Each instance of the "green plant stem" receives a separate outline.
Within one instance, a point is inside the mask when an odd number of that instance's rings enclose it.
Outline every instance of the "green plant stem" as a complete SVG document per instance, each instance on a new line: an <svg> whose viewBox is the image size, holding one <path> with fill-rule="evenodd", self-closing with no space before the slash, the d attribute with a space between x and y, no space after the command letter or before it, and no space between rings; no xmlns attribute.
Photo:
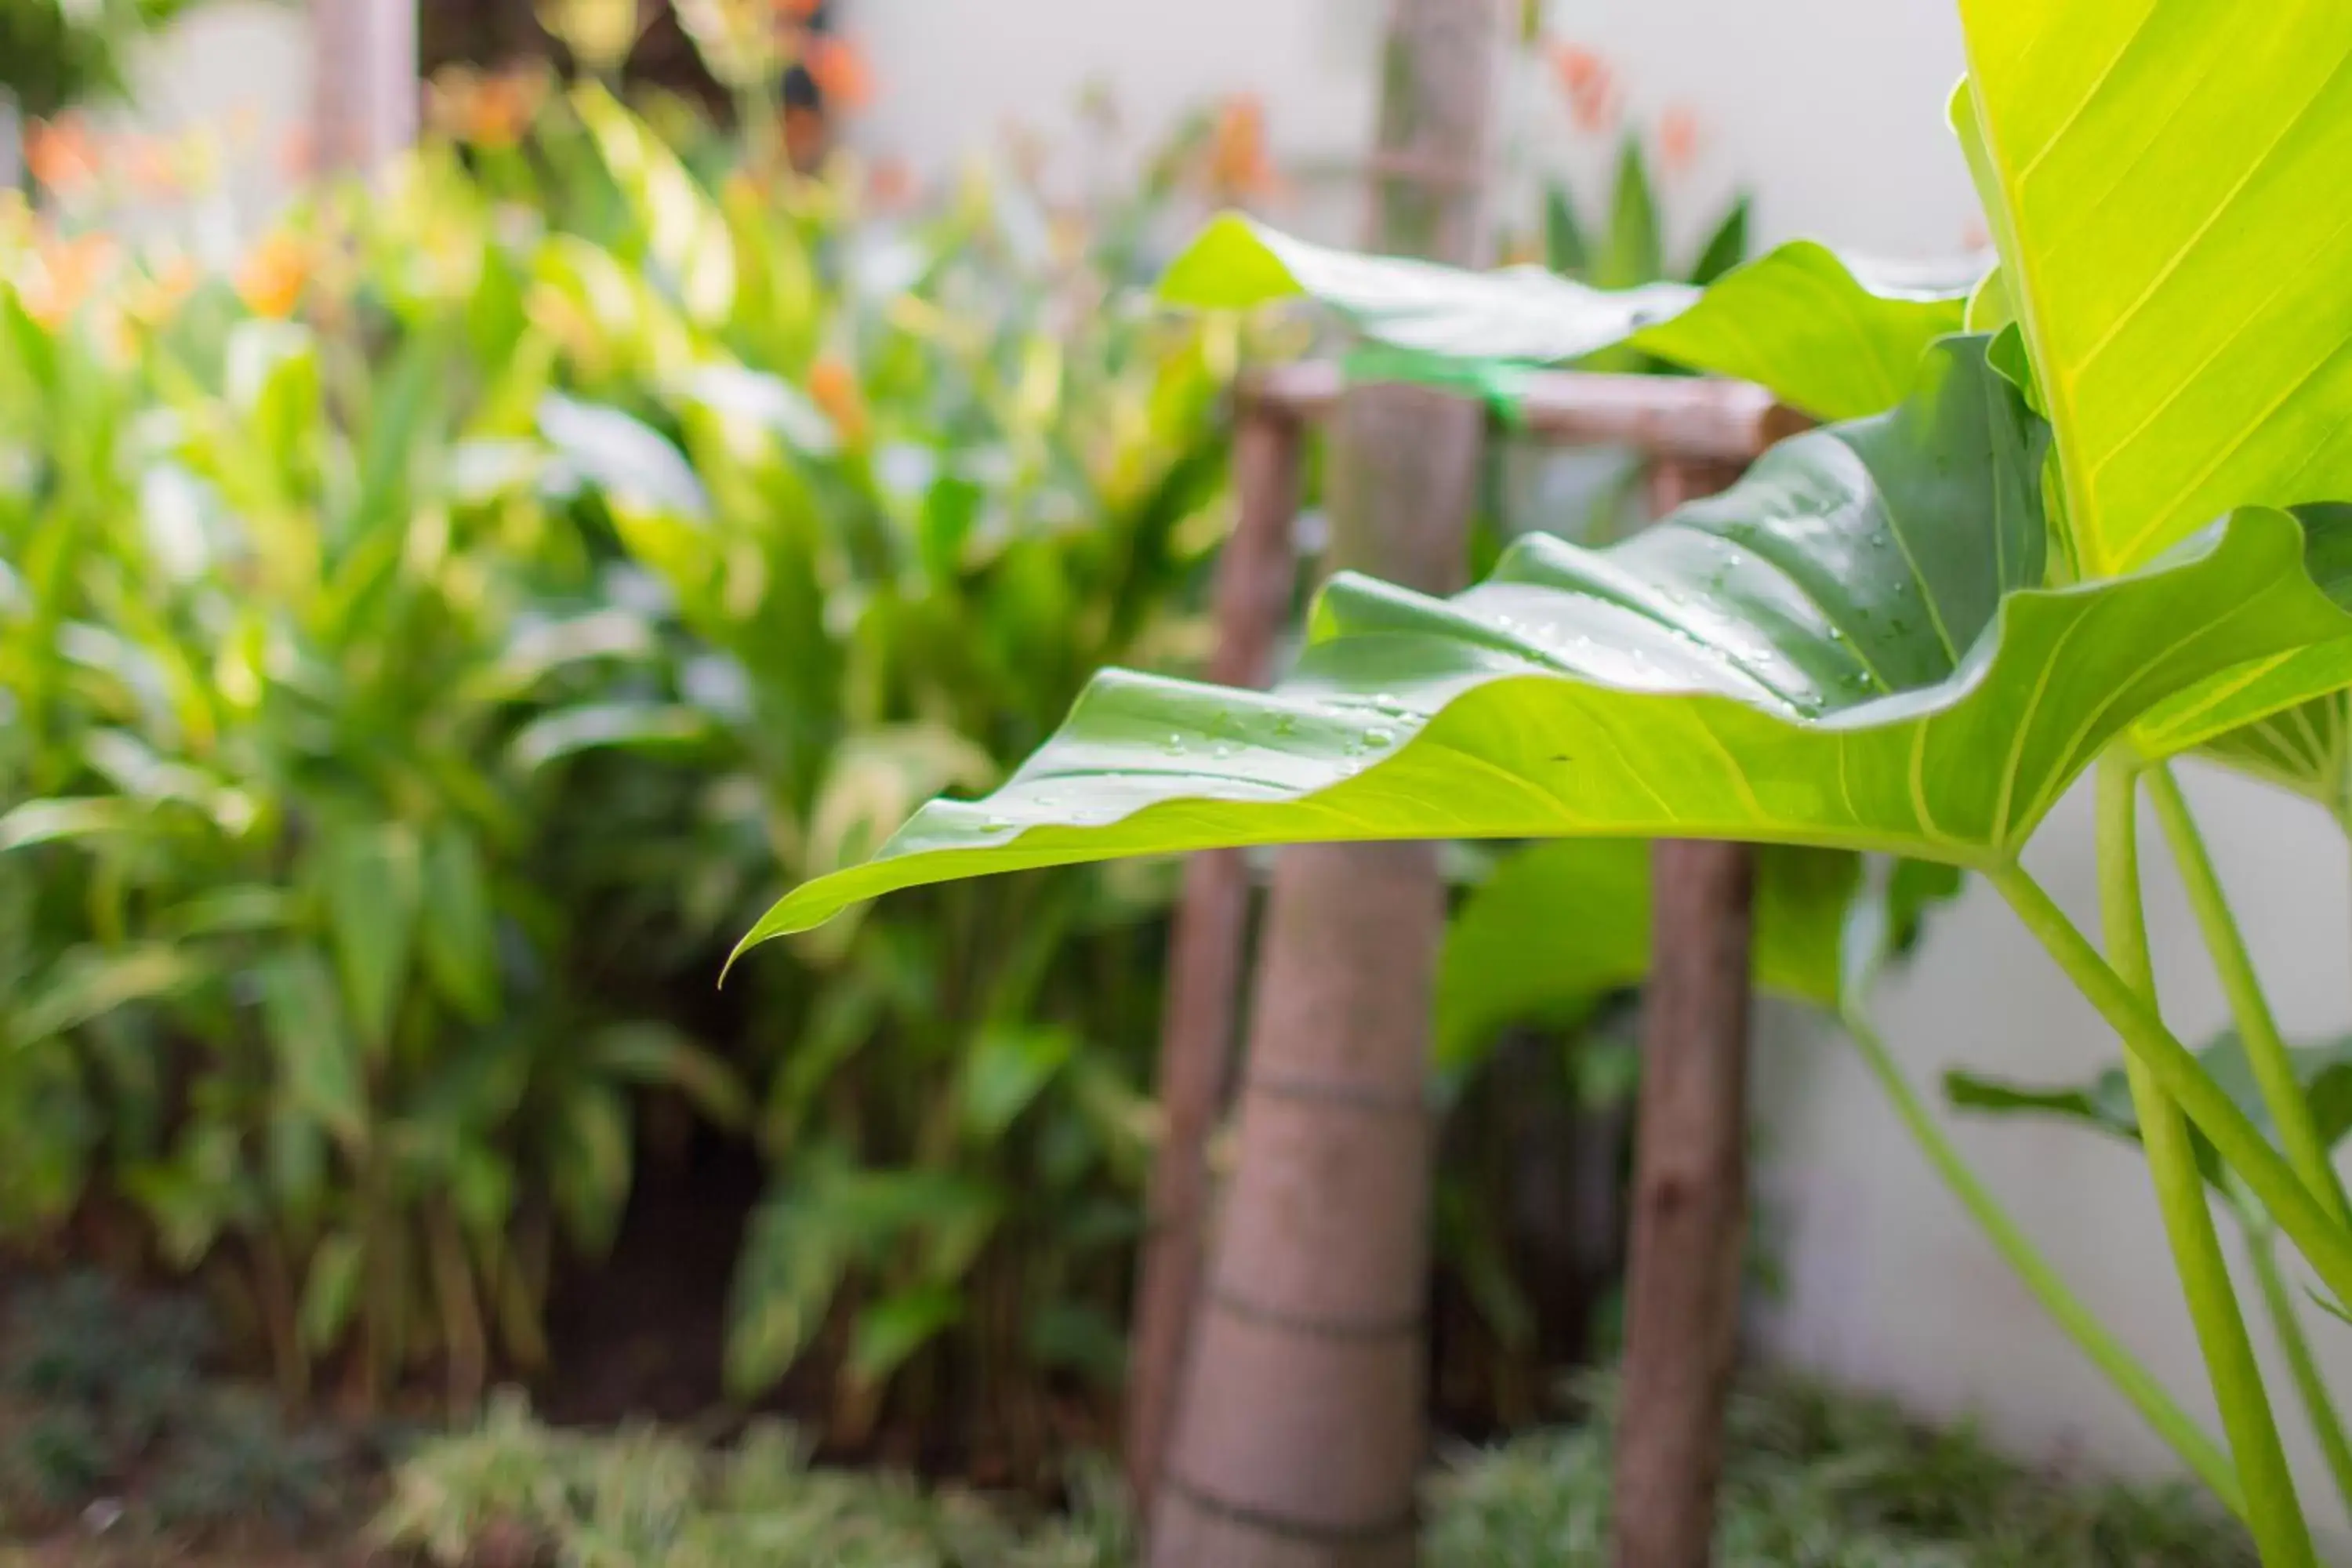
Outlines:
<svg viewBox="0 0 2352 1568"><path fill-rule="evenodd" d="M2263 1102L2278 1131L2288 1162L2321 1205L2341 1224L2352 1218L2344 1192L2318 1131L2290 1054L2263 993L2242 935L2229 907L2210 853L2169 768L2159 764L2146 773L2146 784L2160 824L2181 872L2189 900L2215 964Z"/></svg>
<svg viewBox="0 0 2352 1568"><path fill-rule="evenodd" d="M2352 1232L2332 1219L2260 1131L2162 1022L2151 1005L2125 984L2055 902L2021 868L2013 865L1987 872L1989 879L2084 996L2123 1039L2133 1058L2147 1066L2154 1079L2179 1106L2247 1186L2338 1299L2352 1300Z"/></svg>
<svg viewBox="0 0 2352 1568"><path fill-rule="evenodd" d="M2082 1301L2027 1237L1961 1155L1902 1072L1882 1037L1856 1007L1843 1011L1844 1026L1922 1153L2013 1271L2062 1329L2225 1507L2242 1519L2248 1510L2245 1496L2229 1456L2170 1396L2159 1382Z"/></svg>
<svg viewBox="0 0 2352 1568"><path fill-rule="evenodd" d="M2134 1052L2124 1062L2142 1140L2173 1257L2248 1503L2248 1522L2268 1568L2315 1563L2315 1557L2218 1236L2189 1122L2146 1062ZM2098 780L2097 851L2103 930L2116 976L2152 1005L2156 996L2144 918L2137 836L2137 769L2117 752L2102 760Z"/></svg>
<svg viewBox="0 0 2352 1568"><path fill-rule="evenodd" d="M2254 1205L2236 1202L2235 1206L2245 1238L2248 1257L2269 1313L2276 1337L2339 1495L2347 1509L2352 1509L2352 1446L2338 1417L2332 1396L2303 1327L2295 1300L2275 1259L2275 1229Z"/></svg>

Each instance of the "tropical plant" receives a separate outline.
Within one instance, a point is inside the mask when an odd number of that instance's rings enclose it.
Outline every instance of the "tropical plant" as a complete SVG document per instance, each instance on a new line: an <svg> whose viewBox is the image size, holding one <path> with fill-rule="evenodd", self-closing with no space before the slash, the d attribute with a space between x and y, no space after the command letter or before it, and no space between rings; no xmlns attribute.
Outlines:
<svg viewBox="0 0 2352 1568"><path fill-rule="evenodd" d="M459 441L493 433L531 374L521 318L488 318L477 289L509 282L476 237L475 271L431 308L361 294L322 300L310 322L251 315L208 333L193 309L121 363L79 315L44 325L13 296L0 301L19 350L14 399L43 468L9 496L7 555L31 579L5 629L16 721L4 842L49 905L82 904L36 1003L14 1017L19 1052L88 1025L111 1039L96 1082L105 1160L179 1266L236 1254L284 1378L299 1386L311 1359L358 1337L369 1388L429 1353L446 1364L461 1400L480 1384L496 1344L533 1360L544 1269L516 1214L545 1204L584 1246L609 1239L628 1189L628 1084L676 1082L721 1115L741 1104L727 1073L676 1029L619 1016L583 1019L577 994L555 984L569 938L522 883L526 793L498 757L530 715L530 595L559 591L562 563L504 550L505 491L466 488ZM473 310L483 367L469 374L466 313ZM380 375L359 344L389 335ZM205 1067L190 1081L174 1058L190 1047ZM326 253L332 229L286 241Z"/></svg>
<svg viewBox="0 0 2352 1568"><path fill-rule="evenodd" d="M1958 288L1927 289L1858 272L1816 247L1783 247L1714 285L1612 294L1539 276L1340 258L1229 225L1217 227L1170 276L1171 296L1231 307L1297 293L1319 294L1375 333L1426 353L1548 363L1624 341L1699 369L1745 375L1834 423L1769 452L1733 489L1603 551L1523 540L1486 584L1450 601L1354 579L1335 582L1297 674L1268 695L1102 676L1005 788L977 803L936 803L866 865L822 878L782 900L745 945L821 922L850 903L922 881L1216 845L1431 837L1701 837L1896 853L1979 872L2012 906L2126 1046L2129 1080L2171 1242L2221 1406L2249 1522L2267 1563L2314 1561L2194 1161L2191 1126L2344 1300L2352 1287L2352 1226L2276 1032L2248 1026L2251 970L2218 900L2200 898L2284 1154L2162 1023L2137 889L2136 792L2152 777L2162 797L2168 757L2339 691L2352 671L2352 624L2336 596L2352 488L2352 301L2333 280L2352 244L2313 196L2352 118L2336 68L2352 48L2352 19L2324 5L2268 12L2254 25L2223 8L1970 0L1961 7L1971 75L1952 100L2000 258L1998 272ZM2095 763L2100 773L2103 955L2019 864L2019 852L2059 794Z"/></svg>
<svg viewBox="0 0 2352 1568"><path fill-rule="evenodd" d="M683 879L694 925L669 931L705 963L772 879L772 857L811 872L854 861L939 786L983 784L1041 738L1091 670L1109 658L1190 658L1187 606L1209 551L1224 477L1217 339L1158 320L1119 291L1139 218L1167 194L1149 183L1061 259L1024 252L1028 193L967 188L947 210L907 227L879 278L874 255L831 255L838 193L774 205L744 189L678 196L719 259L700 268L651 221L553 276L572 392L539 411L551 451L591 481L622 552L660 588L675 654L633 670L627 700L601 697L550 765L614 747L655 745L681 756L665 788L577 820L594 837L625 819L648 826L625 857L583 849L577 874L617 877L633 899L666 910ZM845 1285L861 1289L836 1414L845 1433L869 1426L896 1373L942 1335L984 1345L984 1363L1116 1380L1120 1335L1101 1306L1134 1228L1131 1205L1148 1119L1137 1085L1153 1011L1165 884L1153 878L1038 878L982 900L957 892L812 942L753 1005L779 1040L757 1129L777 1171L740 1268L728 1366L740 1393L768 1385L815 1341ZM608 100L584 92L574 102L617 180L686 194L688 176ZM640 302L604 331L596 291L628 286ZM613 260L643 254L656 282L626 283Z"/></svg>
<svg viewBox="0 0 2352 1568"><path fill-rule="evenodd" d="M751 174L711 128L517 79L532 109L476 104L377 190L320 192L226 279L175 274L117 244L64 238L20 207L0 215L0 669L10 717L0 758L0 1121L12 1140L0 1210L14 1236L51 1234L94 1193L128 1193L171 1266L208 1269L241 1294L291 1390L326 1365L374 1390L430 1366L465 1403L496 1365L536 1366L554 1257L611 1245L639 1166L641 1102L656 1099L766 1151L776 1178L739 1275L730 1381L749 1396L813 1349L843 1368L842 1429L872 1424L894 1385L944 1398L959 1356L1000 1380L976 1417L1013 1424L1024 1464L1045 1443L1047 1384L1109 1383L1148 1110L1137 1090L1155 1007L1164 879L1084 871L976 898L961 891L831 934L745 994L711 998L709 979L786 863L813 873L856 858L932 789L998 777L1105 660L1194 661L1194 592L1219 535L1229 333L1164 320L1132 289L1188 150L1171 147L1118 204L1054 214L1019 180L975 180L900 210L847 163L823 179Z"/></svg>

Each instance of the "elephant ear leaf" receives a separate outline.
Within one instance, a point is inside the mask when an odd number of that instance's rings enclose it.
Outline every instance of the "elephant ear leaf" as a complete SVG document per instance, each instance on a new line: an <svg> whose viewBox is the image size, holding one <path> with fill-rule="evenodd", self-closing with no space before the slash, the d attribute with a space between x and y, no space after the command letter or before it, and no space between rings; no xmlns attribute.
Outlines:
<svg viewBox="0 0 2352 1568"><path fill-rule="evenodd" d="M821 922L845 906L902 887L992 871L1234 845L1370 839L1690 837L1883 850L1967 867L2004 864L2061 791L2137 712L2216 672L2352 629L2304 571L2302 531L2286 513L2253 509L2131 578L2043 589L2042 429L1974 339L1948 339L1927 355L1909 399L1886 415L1810 432L1767 453L1739 483L1604 550L1534 535L1518 542L1486 583L1446 600L1343 576L1320 599L1298 670L1272 692L1242 692L1114 671L1097 678L1058 734L987 800L927 805L870 861L798 889L767 914L745 944Z"/></svg>
<svg viewBox="0 0 2352 1568"><path fill-rule="evenodd" d="M2340 188L2352 153L2352 8L2336 0L2280 0L2255 6L2183 0L1961 0L1969 75L1953 111L1999 247L2004 282L2055 426L2074 552L2086 576L2132 570L2232 509L2352 498L2352 229L2339 204L2313 195Z"/></svg>
<svg viewBox="0 0 2352 1568"><path fill-rule="evenodd" d="M1691 368L1757 382L1801 412L1827 420L1856 418L1885 412L1908 392L1922 355L1937 339L1961 330L1966 301L1982 267L1903 269L1850 260L1810 241L1790 243L1727 272L1705 290L1671 281L1613 289L1592 287L1531 266L1480 274L1413 259L1359 255L1310 245L1234 214L1213 223L1167 272L1160 294L1173 304L1241 310L1286 299L1309 298L1331 309L1373 340L1430 362L1478 361L1538 365L1576 360L1622 343ZM1412 357L1382 360L1383 364L1410 366Z"/></svg>
<svg viewBox="0 0 2352 1568"><path fill-rule="evenodd" d="M1947 1098L1958 1109L1997 1115L2031 1114L2062 1117L2137 1144L2140 1129L2122 1068L2111 1067L2088 1082L2071 1086L2030 1086L1961 1071L1946 1075ZM2290 1058L2311 1109L2322 1145L2332 1151L2352 1131L2352 1037L2290 1048ZM2246 1116L2267 1132L2273 1127L2242 1043L2235 1032L2225 1032L2197 1053L2200 1064ZM2220 1183L2224 1171L2214 1152L2200 1139L2200 1163L2209 1182Z"/></svg>

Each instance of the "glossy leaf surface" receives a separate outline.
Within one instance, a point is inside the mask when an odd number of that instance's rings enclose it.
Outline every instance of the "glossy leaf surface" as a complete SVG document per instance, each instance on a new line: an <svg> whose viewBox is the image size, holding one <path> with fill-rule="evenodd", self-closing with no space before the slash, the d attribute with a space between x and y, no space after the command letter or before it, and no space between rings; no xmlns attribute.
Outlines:
<svg viewBox="0 0 2352 1568"><path fill-rule="evenodd" d="M1953 340L1929 359L1912 399L1886 416L1807 434L1774 448L1737 485L1606 551L1536 536L1520 542L1488 582L1448 601L1342 577L1318 605L1312 646L1294 678L1264 695L1113 672L1096 681L1058 736L987 801L927 806L867 865L806 885L770 911L746 943L817 923L845 905L899 887L995 870L1236 844L1389 838L1685 836L1881 849L1960 865L2002 864L2070 781L2138 711L2222 669L2345 632L2346 618L2305 575L2302 531L2286 513L2255 509L2134 578L2042 590L2042 430L1975 340Z"/></svg>

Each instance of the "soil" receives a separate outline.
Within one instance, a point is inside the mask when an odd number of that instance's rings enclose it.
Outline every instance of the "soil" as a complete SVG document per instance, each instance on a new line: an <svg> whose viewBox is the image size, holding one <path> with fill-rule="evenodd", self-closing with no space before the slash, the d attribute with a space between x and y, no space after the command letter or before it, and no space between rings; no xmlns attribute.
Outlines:
<svg viewBox="0 0 2352 1568"><path fill-rule="evenodd" d="M646 1161L611 1256L594 1264L572 1263L560 1269L549 1305L550 1363L562 1373L532 1390L535 1404L551 1422L562 1425L610 1425L634 1417L670 1423L692 1423L724 1406L723 1354L730 1283L750 1214L761 1194L762 1173L755 1152L744 1145L698 1134L673 1159Z"/></svg>

